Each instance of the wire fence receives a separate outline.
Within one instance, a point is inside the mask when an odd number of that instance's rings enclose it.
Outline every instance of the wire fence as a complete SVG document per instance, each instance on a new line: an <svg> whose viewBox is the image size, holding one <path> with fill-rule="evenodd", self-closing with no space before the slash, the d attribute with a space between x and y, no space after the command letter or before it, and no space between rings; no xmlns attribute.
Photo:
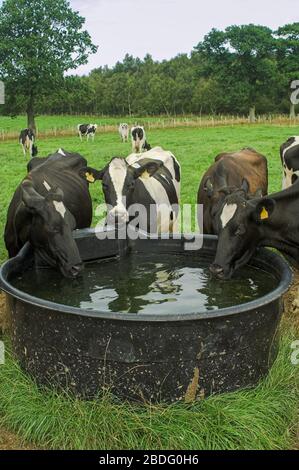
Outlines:
<svg viewBox="0 0 299 470"><path fill-rule="evenodd" d="M254 123L250 123L248 116L229 116L221 115L216 117L211 116L207 117L193 116L192 117L158 118L154 120L147 120L137 119L139 125L143 125L147 130L156 129L192 128L205 128L214 127L247 125L270 124L293 127L299 125L299 116L292 118L285 115L274 115L258 116ZM78 134L76 126L72 125L67 125L63 126L56 126L41 130L37 129L37 138L44 138L73 136ZM14 140L19 138L19 131L10 131L0 128L0 140L5 141ZM97 133L109 133L118 132L118 124L98 124Z"/></svg>

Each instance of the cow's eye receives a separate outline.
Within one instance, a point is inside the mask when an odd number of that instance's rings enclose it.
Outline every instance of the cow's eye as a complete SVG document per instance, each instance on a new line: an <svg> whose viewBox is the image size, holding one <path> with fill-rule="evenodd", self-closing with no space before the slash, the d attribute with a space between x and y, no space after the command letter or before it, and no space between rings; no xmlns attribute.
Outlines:
<svg viewBox="0 0 299 470"><path fill-rule="evenodd" d="M103 182L102 186L104 190L108 190L108 185L104 183Z"/></svg>

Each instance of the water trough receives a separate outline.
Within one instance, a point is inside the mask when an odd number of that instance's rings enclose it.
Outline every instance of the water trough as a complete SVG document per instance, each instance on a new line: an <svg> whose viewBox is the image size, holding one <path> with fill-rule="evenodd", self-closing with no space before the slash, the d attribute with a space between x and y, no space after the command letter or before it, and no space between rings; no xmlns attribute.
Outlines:
<svg viewBox="0 0 299 470"><path fill-rule="evenodd" d="M238 305L212 310L200 308L181 313L173 310L170 302L169 311L160 313L158 305L155 313L148 314L124 313L85 309L48 301L29 294L16 288L13 281L21 273L26 276L26 271L33 261L33 255L27 244L16 258L9 260L2 266L0 274L0 286L7 294L8 312L13 351L23 370L32 376L38 384L66 390L81 398L91 399L108 390L121 399L172 402L179 400L191 401L211 395L255 386L268 372L276 358L278 347L278 329L283 309L282 297L292 282L292 272L282 257L266 249L259 250L251 262L251 266L271 274L275 282L271 292L255 300ZM75 231L75 237L82 259L86 262L117 256L119 250L119 241L114 239L99 240L94 229ZM131 254L185 255L186 238L179 239L138 239L130 243ZM201 255L212 261L216 249L217 237L204 236Z"/></svg>

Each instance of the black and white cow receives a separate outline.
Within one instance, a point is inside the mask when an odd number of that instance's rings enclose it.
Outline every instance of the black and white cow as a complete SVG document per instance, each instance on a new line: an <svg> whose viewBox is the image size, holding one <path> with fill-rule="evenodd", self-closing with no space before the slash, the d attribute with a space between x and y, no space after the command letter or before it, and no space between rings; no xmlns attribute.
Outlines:
<svg viewBox="0 0 299 470"><path fill-rule="evenodd" d="M73 230L90 226L92 218L92 204L87 183L79 175L80 169L86 166L86 161L80 154L71 154L65 157L58 153L45 158L34 158L30 161L27 175L15 192L8 210L5 232L5 243L10 257L15 257L26 242L30 242L33 249L37 263L58 267L65 277L76 277L82 269L82 262L75 242L72 235Z"/></svg>
<svg viewBox="0 0 299 470"><path fill-rule="evenodd" d="M179 208L181 175L180 166L173 154L158 147L141 156L134 154L126 159L115 157L100 171L87 167L81 172L83 177L92 183L101 179L108 212L107 219L121 223L126 223L136 215L135 210L131 211L134 205L139 204L142 208L139 213L140 219L139 227L150 233L162 233L177 232L177 225Z"/></svg>
<svg viewBox="0 0 299 470"><path fill-rule="evenodd" d="M119 126L119 134L121 139L123 143L128 142L129 136L129 125L126 123L121 123Z"/></svg>
<svg viewBox="0 0 299 470"><path fill-rule="evenodd" d="M285 143L281 145L280 152L283 169L283 179L282 188L286 189L292 185L299 177L299 136L293 136L288 139Z"/></svg>
<svg viewBox="0 0 299 470"><path fill-rule="evenodd" d="M22 130L20 133L19 139L19 143L21 144L23 152L25 157L27 152L29 153L30 157L34 157L38 154L38 150L36 145L34 144L35 140L35 135L32 129L27 128L27 129Z"/></svg>
<svg viewBox="0 0 299 470"><path fill-rule="evenodd" d="M93 141L94 141L96 131L98 126L96 125L98 124L79 124L77 128L78 130L78 134L82 142L82 137L85 136L86 136L87 140L88 141L91 136Z"/></svg>
<svg viewBox="0 0 299 470"><path fill-rule="evenodd" d="M227 196L223 210L226 211L226 224L219 236L215 261L210 268L212 273L221 278L230 278L235 271L247 263L254 254L257 247L264 246L275 248L283 253L293 265L299 267L299 179L287 189L265 197L248 200L242 193L237 193Z"/></svg>
<svg viewBox="0 0 299 470"><path fill-rule="evenodd" d="M152 150L150 146L146 140L146 134L143 126L136 126L131 129L132 147L132 152L135 153L141 153L144 151Z"/></svg>

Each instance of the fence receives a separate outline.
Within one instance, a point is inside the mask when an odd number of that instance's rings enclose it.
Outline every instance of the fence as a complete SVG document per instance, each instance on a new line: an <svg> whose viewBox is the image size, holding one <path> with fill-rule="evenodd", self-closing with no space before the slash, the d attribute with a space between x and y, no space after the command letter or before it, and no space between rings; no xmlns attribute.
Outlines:
<svg viewBox="0 0 299 470"><path fill-rule="evenodd" d="M172 118L158 118L155 120L142 122L142 119L137 119L139 125L144 125L146 130L157 129L192 128L203 128L229 126L242 125L272 124L284 126L289 125L290 127L299 125L299 116L291 118L285 115L277 116L266 115L268 116L258 116L255 123L249 123L248 117L232 116L225 116L207 117L203 118L199 116ZM77 130L75 126L67 126L63 127L55 127L40 131L37 128L37 138L63 137L77 135ZM19 131L7 131L4 129L0 129L0 140L4 141L15 140L19 138ZM119 126L115 124L98 124L98 133L110 133L117 132Z"/></svg>

